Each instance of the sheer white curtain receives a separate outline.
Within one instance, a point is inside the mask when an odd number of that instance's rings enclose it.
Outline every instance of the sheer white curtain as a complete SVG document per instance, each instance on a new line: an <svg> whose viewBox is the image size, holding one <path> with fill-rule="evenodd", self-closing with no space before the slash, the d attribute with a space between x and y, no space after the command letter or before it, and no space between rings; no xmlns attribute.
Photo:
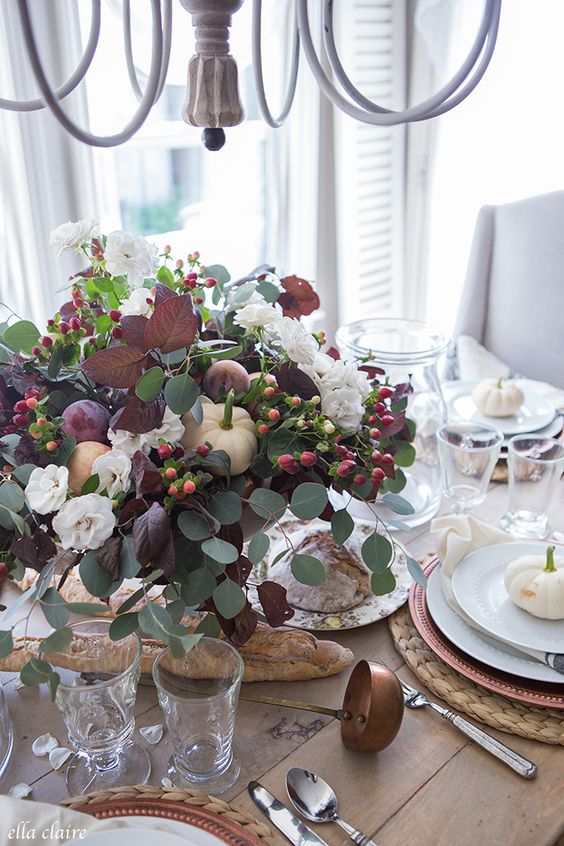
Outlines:
<svg viewBox="0 0 564 846"><path fill-rule="evenodd" d="M44 111L20 114L0 110L0 299L19 315L43 324L47 316L54 312L62 298L56 292L78 265L72 256L56 257L48 247L49 233L60 222L95 214L92 204L93 188L90 150L67 136L51 116ZM53 81L58 84L69 74L80 51L80 38L76 5L72 0L50 3L35 1L31 6L42 57ZM0 76L3 97L37 97L21 40L16 4L4 1L0 6ZM74 115L84 120L84 106L80 94L73 94L64 102Z"/></svg>
<svg viewBox="0 0 564 846"><path fill-rule="evenodd" d="M561 45L564 28L564 3L560 0L511 0L503 4L497 48L489 69L478 88L462 105L437 120L435 164L429 186L429 252L427 269L426 318L447 332L452 331L478 209L485 204L498 204L562 188L564 184L564 52ZM450 73L459 63L476 31L482 6L474 0L457 0L452 5L454 15L446 71Z"/></svg>

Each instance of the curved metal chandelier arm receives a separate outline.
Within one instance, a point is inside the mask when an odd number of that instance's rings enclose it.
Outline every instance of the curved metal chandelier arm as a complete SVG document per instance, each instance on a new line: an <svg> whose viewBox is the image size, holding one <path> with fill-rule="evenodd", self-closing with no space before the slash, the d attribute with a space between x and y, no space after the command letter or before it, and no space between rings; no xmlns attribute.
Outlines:
<svg viewBox="0 0 564 846"><path fill-rule="evenodd" d="M123 29L124 51L127 70L131 86L136 97L141 100L143 96L143 92L139 83L133 57L131 22L131 0L123 0ZM163 31L164 35L163 52L158 91L155 102L160 98L165 85L170 59L172 35L172 0L163 0Z"/></svg>
<svg viewBox="0 0 564 846"><path fill-rule="evenodd" d="M273 116L266 99L264 84L262 58L261 35L262 0L253 0L252 21L252 61L258 105L263 118L268 125L273 128L278 128L282 126L288 115L294 99L296 89L299 65L300 47L300 41L297 17L297 10L295 10L291 56L291 62L287 90L282 109L277 119Z"/></svg>
<svg viewBox="0 0 564 846"><path fill-rule="evenodd" d="M89 36L84 52L77 66L67 81L53 92L57 100L65 99L80 83L86 74L92 62L98 44L101 24L101 0L91 0L91 20ZM40 110L46 107L43 99L21 100L12 100L0 97L0 108L18 112L27 112Z"/></svg>
<svg viewBox="0 0 564 846"><path fill-rule="evenodd" d="M144 122L155 101L159 85L163 56L163 35L161 21L161 10L159 0L150 0L152 15L152 53L150 70L145 92L137 110L131 119L121 131L111 136L98 136L80 128L69 118L59 104L56 94L51 88L46 78L38 52L32 28L27 0L17 0L24 41L35 78L47 106L58 121L72 136L83 143L99 147L117 146L132 137Z"/></svg>
<svg viewBox="0 0 564 846"><path fill-rule="evenodd" d="M468 55L462 66L447 84L434 95L421 103L401 111L373 111L376 104L372 104L372 111L361 109L344 98L335 88L325 73L318 58L312 41L308 15L308 0L296 0L298 5L298 23L305 54L311 69L321 89L334 105L355 119L369 124L387 126L426 119L434 116L433 111L444 107L448 100L467 78L479 57L489 33L496 29L496 23L499 19L501 0L486 0L483 17L476 38ZM351 90L356 90L347 76L339 73L339 68L335 66L334 71L337 79ZM326 0L326 12L331 13L332 0ZM467 86L461 99L468 95L474 86ZM444 111L455 106L454 100ZM357 90L357 96L363 97Z"/></svg>

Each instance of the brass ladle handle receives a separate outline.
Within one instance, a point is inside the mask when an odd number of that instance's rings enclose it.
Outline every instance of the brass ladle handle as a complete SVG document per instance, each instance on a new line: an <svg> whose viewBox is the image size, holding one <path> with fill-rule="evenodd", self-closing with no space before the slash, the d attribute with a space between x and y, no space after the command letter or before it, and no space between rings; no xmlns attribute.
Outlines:
<svg viewBox="0 0 564 846"><path fill-rule="evenodd" d="M277 705L290 708L314 712L330 716L340 720L342 717L342 710L335 709L292 700L288 700L280 698L256 695L251 695L246 693L240 695L240 699L242 700L265 704Z"/></svg>

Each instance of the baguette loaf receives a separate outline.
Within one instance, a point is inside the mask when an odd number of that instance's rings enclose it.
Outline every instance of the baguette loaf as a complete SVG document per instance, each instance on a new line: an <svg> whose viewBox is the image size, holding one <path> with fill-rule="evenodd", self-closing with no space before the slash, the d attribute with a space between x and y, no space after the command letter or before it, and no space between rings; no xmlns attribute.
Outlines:
<svg viewBox="0 0 564 846"><path fill-rule="evenodd" d="M274 630L262 626L240 650L245 666L243 680L247 682L289 680L305 680L332 675L341 671L352 663L354 657L351 651L331 641L319 641L313 636L304 632ZM67 652L41 655L46 660L57 668L86 672L114 673L123 670L118 651L101 654L94 646L94 639L87 636L75 636ZM18 672L31 657L37 657L41 638L31 637L23 638L14 639L14 651L0 662L0 671ZM141 673L151 674L154 661L167 644L154 640L142 640ZM200 677L213 678L218 669L214 666L202 665L199 669Z"/></svg>

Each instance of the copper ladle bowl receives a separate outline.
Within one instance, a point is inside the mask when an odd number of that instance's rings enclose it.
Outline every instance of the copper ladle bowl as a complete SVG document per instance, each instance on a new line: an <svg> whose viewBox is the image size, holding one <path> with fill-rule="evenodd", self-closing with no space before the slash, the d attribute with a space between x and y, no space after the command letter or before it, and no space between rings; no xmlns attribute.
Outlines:
<svg viewBox="0 0 564 846"><path fill-rule="evenodd" d="M379 751L389 745L398 733L402 721L404 710L403 694L398 678L388 667L365 659L357 663L352 672L344 696L341 721L341 734L344 745L349 749L365 753Z"/></svg>

